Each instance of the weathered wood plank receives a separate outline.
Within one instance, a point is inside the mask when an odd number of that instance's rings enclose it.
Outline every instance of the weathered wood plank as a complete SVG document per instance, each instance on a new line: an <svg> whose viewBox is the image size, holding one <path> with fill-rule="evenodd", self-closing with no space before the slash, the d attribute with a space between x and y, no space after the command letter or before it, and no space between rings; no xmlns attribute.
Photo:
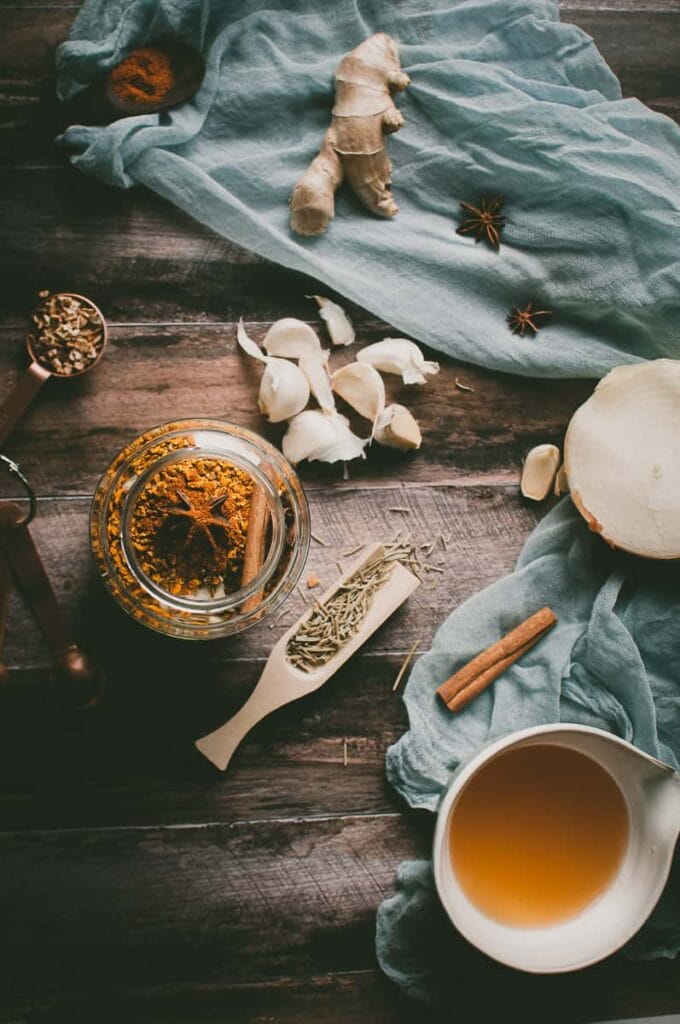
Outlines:
<svg viewBox="0 0 680 1024"><path fill-rule="evenodd" d="M53 70L53 48L66 37L79 5L12 3L0 11L0 158L3 163L63 163L65 156L54 147L52 140L62 125L62 115L54 99ZM600 2L569 1L561 5L562 20L577 24L594 37L604 57L620 78L625 95L635 95L651 106L676 118L680 117L680 92L676 70L680 63L680 34L677 23L680 10L675 0L604 0Z"/></svg>
<svg viewBox="0 0 680 1024"><path fill-rule="evenodd" d="M237 349L235 324L156 328L131 326L113 328L104 362L91 374L76 381L50 380L5 447L17 459L40 495L90 494L108 463L135 435L170 417L205 415L231 420L265 435L279 445L284 428L267 424L256 406L261 368ZM496 374L440 357L441 372L425 386L404 387L396 375L385 378L389 399L409 406L421 424L424 440L420 451L406 454L372 445L365 460L354 461L349 468L352 480L379 482L444 482L452 480L516 481L524 454L534 443L560 442L573 410L591 393L592 381L539 381ZM22 328L0 329L0 402L4 398L27 363ZM308 484L335 483L342 477L342 466L314 463L301 466L301 476ZM384 338L387 328L368 323L357 326L360 345ZM332 353L334 368L353 359L357 347ZM248 325L253 337L261 339L268 325ZM368 423L356 416L355 430L365 436ZM466 393L455 387L457 378L476 389ZM313 317L312 303L299 294L308 317ZM311 320L323 339L326 334L319 320ZM5 492L6 480L0 476L0 494ZM101 300L96 287L91 297Z"/></svg>
<svg viewBox="0 0 680 1024"><path fill-rule="evenodd" d="M364 973L374 968L374 912L380 900L392 890L394 869L402 859L426 854L430 822L408 822L399 816L207 826L203 828L46 832L0 835L4 869L0 881L3 922L12 939L4 951L5 1002L11 996L17 1013L22 1005L82 1007L96 995L105 1015L119 999L134 1016L152 999L157 1014L164 1000L174 1019L202 1019L220 1008L228 1020L254 1020L266 1005L278 1020L277 992L283 992L283 1020L346 1020L335 1011L354 1002L370 982ZM591 1020L640 1007L651 1013L677 1009L676 968L672 962L630 965L617 959L574 975L539 978L507 970L481 956L455 934L442 915L434 924L432 936L442 963L446 963L460 1019L490 1020L495 1010L521 1006L522 1021L544 1022L547 1005L554 1022ZM386 1005L376 1020L399 1020L400 1011L381 983ZM200 997L187 1018L176 1013L195 993ZM340 1005L324 1012L335 991ZM314 1007L319 1011L308 1018L301 1014Z"/></svg>
<svg viewBox="0 0 680 1024"><path fill-rule="evenodd" d="M329 545L323 548L313 544L304 578L313 571L326 586L338 575L336 560L357 543L393 538L399 529L409 529L418 543L427 543L440 534L451 534L447 552L433 552L432 559L444 572L430 574L424 584L374 637L366 648L373 653L406 651L417 636L426 645L447 612L473 593L511 569L522 544L538 517L538 510L525 507L514 487L488 486L443 486L432 488L415 485L406 489L359 488L315 489L309 492L313 524ZM115 605L96 578L88 547L88 503L86 499L41 501L39 514L31 528L58 597L77 623L82 637L111 662L115 675L135 672L128 653L134 651L142 673L148 672L159 658L164 664L176 662L181 645L139 626ZM250 659L262 656L276 636L299 615L304 605L297 591L289 598L288 611L273 631L265 623L226 640L188 646L197 675L204 664L228 657ZM4 656L9 666L45 665L44 647L19 599L13 602ZM410 517L389 510L401 506L412 508Z"/></svg>

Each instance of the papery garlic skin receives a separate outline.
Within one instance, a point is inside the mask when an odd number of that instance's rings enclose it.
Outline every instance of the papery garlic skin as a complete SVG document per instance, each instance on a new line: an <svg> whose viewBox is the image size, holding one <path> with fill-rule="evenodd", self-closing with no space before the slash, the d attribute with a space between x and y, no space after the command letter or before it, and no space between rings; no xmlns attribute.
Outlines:
<svg viewBox="0 0 680 1024"><path fill-rule="evenodd" d="M283 439L282 448L284 456L294 465L304 460L329 462L348 461L358 457L365 457L364 449L369 440L359 438L350 430L348 418L338 413L332 416L325 415L321 410L305 410L293 418Z"/></svg>
<svg viewBox="0 0 680 1024"><path fill-rule="evenodd" d="M260 383L259 400L260 411L274 424L292 418L303 410L309 401L310 390L307 378L297 365L284 359L269 357Z"/></svg>
<svg viewBox="0 0 680 1024"><path fill-rule="evenodd" d="M552 490L561 461L560 451L554 444L542 444L531 449L524 460L520 484L520 489L523 496L535 501L543 501Z"/></svg>
<svg viewBox="0 0 680 1024"><path fill-rule="evenodd" d="M299 360L298 365L307 378L312 395L325 413L330 414L335 412L335 402L331 386L331 380L328 373L327 363L316 358L305 358Z"/></svg>
<svg viewBox="0 0 680 1024"><path fill-rule="evenodd" d="M400 375L405 384L425 384L427 376L439 373L439 363L425 360L421 350L416 344L408 339L398 338L386 338L362 349L357 354L357 361L370 364L382 372Z"/></svg>
<svg viewBox="0 0 680 1024"><path fill-rule="evenodd" d="M246 354L262 362L266 363L268 358L262 351L255 341L247 334L242 317L240 317L237 327L237 340L239 345Z"/></svg>
<svg viewBox="0 0 680 1024"><path fill-rule="evenodd" d="M312 327L304 322L294 318L282 318L271 325L263 340L263 346L268 355L293 359L310 358L327 359L328 355L321 347L320 339Z"/></svg>
<svg viewBox="0 0 680 1024"><path fill-rule="evenodd" d="M572 499L592 530L600 534L610 545L644 557L659 559L680 559L680 360L660 359L615 368L600 381L591 397L576 412L569 423L564 446L564 465Z"/></svg>
<svg viewBox="0 0 680 1024"><path fill-rule="evenodd" d="M378 418L374 434L374 440L382 446L403 450L412 450L420 448L422 441L422 436L419 425L409 410L402 405L392 404L384 409Z"/></svg>
<svg viewBox="0 0 680 1024"><path fill-rule="evenodd" d="M332 390L346 401L355 411L375 425L377 419L385 406L385 389L383 380L375 368L369 364L354 362L344 366L334 373L332 379Z"/></svg>
<svg viewBox="0 0 680 1024"><path fill-rule="evenodd" d="M355 333L351 321L343 308L333 301L323 296L312 295L307 297L315 300L319 307L320 315L326 323L329 336L333 345L340 346L348 346L354 343Z"/></svg>

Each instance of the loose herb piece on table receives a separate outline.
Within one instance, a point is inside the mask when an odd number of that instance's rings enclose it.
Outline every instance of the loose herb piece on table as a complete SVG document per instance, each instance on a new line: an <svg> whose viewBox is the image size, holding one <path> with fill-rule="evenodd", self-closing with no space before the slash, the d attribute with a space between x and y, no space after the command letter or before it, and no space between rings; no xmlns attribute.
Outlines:
<svg viewBox="0 0 680 1024"><path fill-rule="evenodd" d="M58 375L67 376L82 372L94 363L101 353L104 341L104 325L98 310L87 301L66 293L51 294L46 290L39 293L40 303L34 311L32 319L35 326L29 335L29 345L34 358L45 368Z"/></svg>
<svg viewBox="0 0 680 1024"><path fill-rule="evenodd" d="M500 214L504 201L501 195L488 200L482 199L478 207L466 202L460 202L460 207L468 216L457 229L456 233L460 235L472 234L476 236L475 240L479 241L485 238L494 249L500 249L501 231L505 223L505 217Z"/></svg>
<svg viewBox="0 0 680 1024"><path fill-rule="evenodd" d="M542 325L534 322L536 317L544 317L553 315L551 310L533 310L533 302L529 302L524 311L514 307L506 319L508 325L512 333L524 336L527 330L530 329L536 334L540 330Z"/></svg>
<svg viewBox="0 0 680 1024"><path fill-rule="evenodd" d="M160 587L171 594L192 595L204 587L214 595L222 586L226 593L235 592L240 585L253 492L253 480L247 473L227 462L212 458L186 458L165 466L150 478L140 493L131 516L130 539L143 572Z"/></svg>
<svg viewBox="0 0 680 1024"><path fill-rule="evenodd" d="M410 537L399 534L394 541L384 546L384 554L348 578L324 604L316 601L316 607L288 642L286 654L289 660L302 671L312 671L327 663L358 631L371 605L374 595L387 580L396 562L401 562L419 576L421 571L428 568L419 561Z"/></svg>

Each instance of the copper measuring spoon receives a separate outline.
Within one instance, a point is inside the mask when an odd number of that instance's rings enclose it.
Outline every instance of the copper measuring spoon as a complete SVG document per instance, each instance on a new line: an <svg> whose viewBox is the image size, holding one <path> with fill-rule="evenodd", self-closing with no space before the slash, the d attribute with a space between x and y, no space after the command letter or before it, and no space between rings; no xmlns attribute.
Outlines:
<svg viewBox="0 0 680 1024"><path fill-rule="evenodd" d="M100 700L104 687L104 674L75 642L68 622L59 605L28 527L34 516L37 506L35 494L16 464L0 454L0 460L20 479L27 489L30 505L28 513L13 501L0 501L0 645L3 638L11 577L10 568L47 641L52 657L52 677L66 703L75 710L84 710L94 707ZM0 681L6 671L4 664L0 669Z"/></svg>
<svg viewBox="0 0 680 1024"><path fill-rule="evenodd" d="M43 364L31 346L32 336L29 332L26 341L27 349L31 362L28 368L15 384L14 388L0 408L0 446L5 442L45 382L52 376L58 379L69 380L79 377L93 369L99 362L105 350L108 334L107 325L102 313L92 300L76 293L61 292L54 295L72 297L91 307L100 319L102 326L102 337L100 349L96 357L81 370L67 374L59 373Z"/></svg>

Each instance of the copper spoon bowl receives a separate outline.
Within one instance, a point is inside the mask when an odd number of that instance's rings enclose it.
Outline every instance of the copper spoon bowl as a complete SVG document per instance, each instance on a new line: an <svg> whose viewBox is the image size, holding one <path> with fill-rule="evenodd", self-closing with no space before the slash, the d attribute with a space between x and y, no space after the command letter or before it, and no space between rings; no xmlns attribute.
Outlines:
<svg viewBox="0 0 680 1024"><path fill-rule="evenodd" d="M64 380L71 380L92 370L99 362L105 350L108 338L107 324L102 313L91 299L76 293L63 292L54 294L75 298L93 309L102 323L102 337L100 349L96 357L81 370L68 374L61 374L50 369L42 363L32 347L30 333L27 337L26 344L28 354L31 360L30 364L0 408L0 446L3 445L46 381L51 377Z"/></svg>

